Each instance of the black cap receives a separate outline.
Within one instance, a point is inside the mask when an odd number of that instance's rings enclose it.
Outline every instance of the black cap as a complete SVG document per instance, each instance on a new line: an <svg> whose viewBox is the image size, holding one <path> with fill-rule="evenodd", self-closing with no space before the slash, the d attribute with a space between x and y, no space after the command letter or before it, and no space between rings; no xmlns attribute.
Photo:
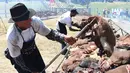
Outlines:
<svg viewBox="0 0 130 73"><path fill-rule="evenodd" d="M72 9L71 12L74 13L79 14L76 9Z"/></svg>

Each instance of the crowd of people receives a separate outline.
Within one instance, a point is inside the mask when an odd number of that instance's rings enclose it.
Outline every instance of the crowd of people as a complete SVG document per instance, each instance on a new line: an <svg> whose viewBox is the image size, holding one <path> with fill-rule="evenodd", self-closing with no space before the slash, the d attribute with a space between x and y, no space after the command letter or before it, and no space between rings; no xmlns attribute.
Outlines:
<svg viewBox="0 0 130 73"><path fill-rule="evenodd" d="M103 17L111 18L124 19L130 19L129 9L118 8L114 8L110 9L104 8L102 13L103 15Z"/></svg>

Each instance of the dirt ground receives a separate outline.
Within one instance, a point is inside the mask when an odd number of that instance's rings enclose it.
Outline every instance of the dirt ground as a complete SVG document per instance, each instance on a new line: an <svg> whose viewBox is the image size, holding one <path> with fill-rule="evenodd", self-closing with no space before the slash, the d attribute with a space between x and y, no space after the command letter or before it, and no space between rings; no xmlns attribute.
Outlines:
<svg viewBox="0 0 130 73"><path fill-rule="evenodd" d="M36 43L44 60L46 65L52 60L52 58L59 53L61 49L60 50L61 45L57 42L49 40L45 37L41 36L37 34L35 41L36 39ZM4 53L5 48L7 48L6 36L5 31L6 33L6 29L3 27L3 23L1 23L0 30L0 73L17 73L17 72L11 64L9 60L5 58ZM50 65L46 71L48 73L52 73L52 71L54 71L58 65L61 60L62 60L63 56L62 55L57 59L56 60L51 66ZM53 19L47 20L44 20L45 25L46 25L50 28L51 28L55 29L55 25L57 20L57 18ZM74 35L78 32L72 32L68 31L68 34L72 36L76 36ZM7 29L9 25L10 25L12 24L8 24L7 21L8 20L4 21L4 25L6 25ZM82 17L77 17L79 18L74 18L78 23L79 21ZM84 19L86 17L84 16L83 16Z"/></svg>

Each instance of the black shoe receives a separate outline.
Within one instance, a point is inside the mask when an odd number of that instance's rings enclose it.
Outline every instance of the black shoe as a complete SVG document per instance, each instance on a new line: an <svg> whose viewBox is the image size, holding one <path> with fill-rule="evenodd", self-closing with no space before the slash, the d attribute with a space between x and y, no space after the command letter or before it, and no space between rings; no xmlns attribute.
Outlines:
<svg viewBox="0 0 130 73"><path fill-rule="evenodd" d="M67 53L68 49L66 49L60 54L65 55Z"/></svg>

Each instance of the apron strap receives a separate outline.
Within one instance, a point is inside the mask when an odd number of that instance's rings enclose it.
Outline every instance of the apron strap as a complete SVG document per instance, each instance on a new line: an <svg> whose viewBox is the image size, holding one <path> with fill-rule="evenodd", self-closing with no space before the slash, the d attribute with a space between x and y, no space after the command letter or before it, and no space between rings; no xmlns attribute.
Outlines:
<svg viewBox="0 0 130 73"><path fill-rule="evenodd" d="M21 34L22 30L15 24L16 28L20 34L24 42L25 42L23 35ZM34 32L34 39L36 35L36 32L33 27L31 24L31 26Z"/></svg>

